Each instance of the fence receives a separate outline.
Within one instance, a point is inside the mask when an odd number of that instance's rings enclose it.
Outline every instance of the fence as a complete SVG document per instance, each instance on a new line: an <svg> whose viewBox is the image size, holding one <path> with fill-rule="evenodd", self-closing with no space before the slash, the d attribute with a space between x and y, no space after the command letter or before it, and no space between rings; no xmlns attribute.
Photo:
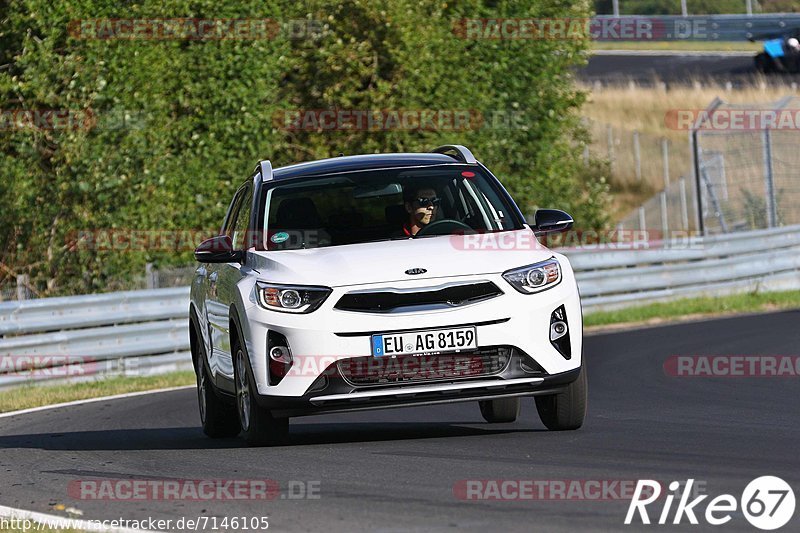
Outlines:
<svg viewBox="0 0 800 533"><path fill-rule="evenodd" d="M675 171L681 169L690 155L689 145L678 145L666 138L647 134L634 130L629 130L598 122L585 120L585 124L591 133L593 141L591 148L592 154L587 146L583 154L585 163L593 155L609 161L611 171L617 181L626 185L643 186L657 191L677 178Z"/></svg>
<svg viewBox="0 0 800 533"><path fill-rule="evenodd" d="M0 388L35 382L90 379L110 375L141 375L191 368L188 332L188 287L0 303ZM569 256L576 271L585 313L679 298L749 291L800 289L800 225L766 230L698 238L687 246L670 248L651 243L652 249L623 251L580 249L561 250ZM5 361L33 357L46 367L31 371L13 371Z"/></svg>
<svg viewBox="0 0 800 533"><path fill-rule="evenodd" d="M800 97L787 97L779 102L765 105L728 104L717 98L699 117L689 133L689 142L677 150L682 156L676 166L666 155L664 187L661 191L620 221L618 227L625 229L698 232L704 235L724 234L800 224L800 120ZM791 118L797 123L788 128L730 127L718 128L713 126L714 117L723 117L732 124L738 112L740 117L757 116L757 122L770 116ZM618 179L626 180L624 170L617 167ZM677 179L668 175L675 170L682 172ZM650 168L650 178L645 177L645 183L654 183Z"/></svg>
<svg viewBox="0 0 800 533"><path fill-rule="evenodd" d="M706 121L700 120L692 132L697 190L701 191L698 208L701 227L707 234L725 233L737 231L769 228L800 223L800 131L797 127L784 129L712 129ZM725 114L730 115L737 110L750 112L767 110L788 117L800 117L800 98L788 97L767 106L733 105L716 99L706 111L707 116Z"/></svg>

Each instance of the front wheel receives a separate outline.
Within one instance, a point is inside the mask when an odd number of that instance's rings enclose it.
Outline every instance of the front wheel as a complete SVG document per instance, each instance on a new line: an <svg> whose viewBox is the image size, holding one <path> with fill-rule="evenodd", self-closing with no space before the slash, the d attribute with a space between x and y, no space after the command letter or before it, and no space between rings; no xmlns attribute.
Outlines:
<svg viewBox="0 0 800 533"><path fill-rule="evenodd" d="M234 362L236 402L239 421L243 435L249 446L264 446L282 443L288 436L288 418L274 418L270 411L259 406L256 401L256 391L245 353L238 340L232 347L235 357Z"/></svg>
<svg viewBox="0 0 800 533"><path fill-rule="evenodd" d="M535 397L537 410L542 421L547 428L554 431L579 429L582 425L587 411L588 384L585 364L581 369L578 379L568 385L566 389L556 394Z"/></svg>
<svg viewBox="0 0 800 533"><path fill-rule="evenodd" d="M221 399L214 390L210 380L203 350L200 346L201 341L197 339L196 345L195 363L198 403L199 410L203 432L210 438L228 438L237 436L240 431L235 408Z"/></svg>
<svg viewBox="0 0 800 533"><path fill-rule="evenodd" d="M479 401L480 412L485 420L490 423L510 423L516 420L520 411L520 398L502 398L504 399L487 400Z"/></svg>

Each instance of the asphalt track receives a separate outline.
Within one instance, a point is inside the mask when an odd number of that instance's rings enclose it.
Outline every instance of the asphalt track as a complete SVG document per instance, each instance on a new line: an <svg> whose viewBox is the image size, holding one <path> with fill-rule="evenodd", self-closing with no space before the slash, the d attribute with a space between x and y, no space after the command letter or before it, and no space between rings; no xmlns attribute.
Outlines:
<svg viewBox="0 0 800 533"><path fill-rule="evenodd" d="M289 445L264 449L247 448L238 439L212 441L201 434L193 389L88 404L0 419L0 505L51 513L57 503L83 510L83 518L148 518L268 516L271 531L411 531L593 531L600 530L755 531L738 512L726 526L623 526L628 500L464 501L453 494L459 480L634 480L647 477L665 482L695 478L711 496L727 493L739 498L748 481L763 475L781 475L797 492L800 487L800 401L800 378L683 378L666 376L662 364L671 355L797 355L800 351L800 310L589 336L584 350L590 377L589 417L581 431L548 433L540 423L531 400L525 400L520 421L505 425L484 424L474 403L293 419ZM282 497L269 501L95 501L75 499L67 495L70 481L86 479L273 479L281 485ZM286 498L289 481L319 481L319 499L297 500ZM800 509L783 531L798 530ZM661 507L650 513L657 520Z"/></svg>
<svg viewBox="0 0 800 533"><path fill-rule="evenodd" d="M755 54L726 54L714 55L710 53L671 53L667 54L651 53L621 53L607 52L592 56L589 60L588 65L578 72L578 78L585 82L592 83L598 82L615 85L628 83L632 81L641 85L651 85L661 82L671 85L690 85L696 82L724 85L729 82L735 87L757 83L753 58ZM764 78L769 83L784 83L800 82L800 75L784 75L772 74Z"/></svg>

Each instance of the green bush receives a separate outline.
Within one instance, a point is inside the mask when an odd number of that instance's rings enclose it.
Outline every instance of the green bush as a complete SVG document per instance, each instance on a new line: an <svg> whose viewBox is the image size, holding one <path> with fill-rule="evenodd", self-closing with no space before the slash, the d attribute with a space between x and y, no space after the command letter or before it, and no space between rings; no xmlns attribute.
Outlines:
<svg viewBox="0 0 800 533"><path fill-rule="evenodd" d="M587 16L590 4L558 0L497 2L488 7L483 1L443 2L345 0L334 2L250 1L233 3L205 0L144 1L125 5L113 0L25 0L0 2L0 95L3 110L66 109L97 121L92 128L0 130L0 215L5 229L0 236L0 284L14 274L26 273L44 295L98 291L142 273L147 261L163 266L191 263L192 252L160 250L120 252L70 248L76 231L104 229L201 230L211 234L219 226L235 186L246 178L259 159L270 158L277 165L335 155L393 151L425 151L441 143L465 143L500 177L527 213L538 206L571 209L582 228L597 228L605 224L606 189L601 176L588 172L580 160L581 144L587 140L576 114L585 97L573 86L573 69L585 62L585 41L469 40L455 36L453 22L462 18ZM79 39L67 32L70 22L82 19L132 19L173 17L300 19L319 21L324 27L312 38L288 38L283 32L271 39L190 41ZM495 125L462 131L287 131L274 121L287 109L344 109L471 110L488 119L516 116L516 126Z"/></svg>

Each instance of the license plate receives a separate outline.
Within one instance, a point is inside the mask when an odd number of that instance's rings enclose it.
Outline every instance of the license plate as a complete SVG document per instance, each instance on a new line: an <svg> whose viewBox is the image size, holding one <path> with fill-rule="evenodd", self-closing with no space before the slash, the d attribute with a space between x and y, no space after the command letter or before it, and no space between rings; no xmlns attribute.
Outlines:
<svg viewBox="0 0 800 533"><path fill-rule="evenodd" d="M372 355L376 357L399 355L455 352L476 349L478 345L477 342L476 327L469 327L419 331L372 335Z"/></svg>

